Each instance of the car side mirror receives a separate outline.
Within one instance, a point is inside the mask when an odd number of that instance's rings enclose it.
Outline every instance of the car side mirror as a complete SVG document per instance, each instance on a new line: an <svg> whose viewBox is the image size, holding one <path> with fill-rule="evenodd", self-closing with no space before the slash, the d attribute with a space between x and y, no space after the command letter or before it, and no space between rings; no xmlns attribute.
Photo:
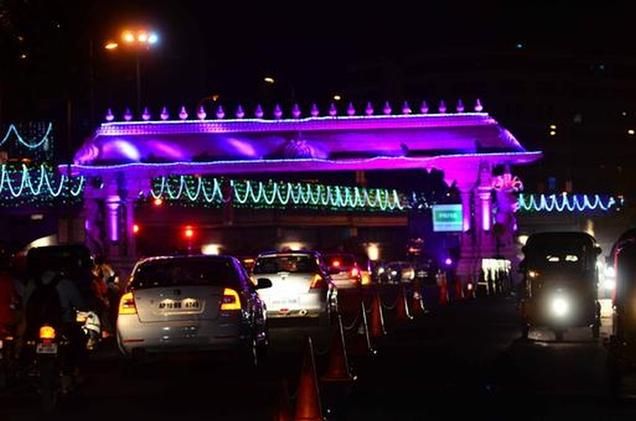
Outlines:
<svg viewBox="0 0 636 421"><path fill-rule="evenodd" d="M596 246L595 245L594 250L597 256L601 254L602 252L602 248L600 246Z"/></svg>
<svg viewBox="0 0 636 421"><path fill-rule="evenodd" d="M258 278L257 281L257 285L254 287L257 289L263 289L270 288L272 287L272 283L270 279L264 278Z"/></svg>
<svg viewBox="0 0 636 421"><path fill-rule="evenodd" d="M339 274L341 272L340 268L331 266L330 268L329 266L328 273L331 275Z"/></svg>

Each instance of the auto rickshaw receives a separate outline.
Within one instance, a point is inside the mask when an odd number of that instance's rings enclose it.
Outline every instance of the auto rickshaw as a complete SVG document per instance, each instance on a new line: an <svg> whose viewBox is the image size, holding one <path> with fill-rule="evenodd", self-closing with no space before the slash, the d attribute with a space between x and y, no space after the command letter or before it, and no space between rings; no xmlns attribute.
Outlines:
<svg viewBox="0 0 636 421"><path fill-rule="evenodd" d="M616 394L620 391L621 379L626 375L636 371L636 229L631 229L621 235L613 247L610 256L613 260L616 274L616 285L613 298L612 332L609 341L608 356L609 382L612 394Z"/></svg>
<svg viewBox="0 0 636 421"><path fill-rule="evenodd" d="M601 250L592 236L582 232L546 232L531 235L522 249L525 257L520 266L520 271L523 275L523 288L520 308L522 317L522 338L527 339L531 327L547 327L553 331L557 341L561 341L566 330L573 327L591 327L593 338L598 339L600 331L600 304L597 299L598 283L598 271L596 263Z"/></svg>

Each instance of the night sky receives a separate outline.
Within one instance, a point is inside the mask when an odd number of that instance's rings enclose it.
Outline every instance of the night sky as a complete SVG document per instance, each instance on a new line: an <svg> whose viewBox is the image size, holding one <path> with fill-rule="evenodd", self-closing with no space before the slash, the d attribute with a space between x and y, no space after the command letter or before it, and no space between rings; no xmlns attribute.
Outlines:
<svg viewBox="0 0 636 421"><path fill-rule="evenodd" d="M146 25L156 29L161 38L157 48L142 55L142 102L155 110L166 103L172 110L184 103L191 109L203 98L216 93L230 111L238 101L251 108L256 102L289 104L293 99L305 104L313 100L325 105L335 93L356 102L428 98L432 100L481 97L491 112L532 148L547 149L542 142L546 121L535 122L536 117L511 114L509 93L503 86L509 74L533 84L534 71L528 67L526 58L541 57L543 65L536 73L552 72L554 78L566 80L579 68L586 72L585 84L593 86L600 77L603 83L617 83L616 113L635 101L636 51L633 27L634 14L627 2L485 2L296 2L292 3L187 1L120 1L0 0L0 47L3 64L0 69L0 122L52 119L64 127L71 107L72 144L76 146L101 118L108 106L120 114L126 105L135 105L135 79L134 56L124 51L108 52L103 47L108 40L119 38L124 26ZM518 102L549 101L557 110L553 115L579 113L577 94L542 98L530 88L518 97ZM604 98L603 109L612 108L614 95ZM273 76L277 84L267 87L262 77ZM368 71L379 64L394 71ZM610 128L615 120L608 118L598 122ZM408 64L419 61L419 67Z"/></svg>

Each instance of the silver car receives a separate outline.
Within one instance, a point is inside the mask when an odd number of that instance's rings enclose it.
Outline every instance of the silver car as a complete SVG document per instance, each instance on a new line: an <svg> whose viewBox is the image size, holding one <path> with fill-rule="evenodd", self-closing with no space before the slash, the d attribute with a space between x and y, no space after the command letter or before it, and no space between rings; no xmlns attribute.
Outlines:
<svg viewBox="0 0 636 421"><path fill-rule="evenodd" d="M316 252L306 251L294 251L290 252L276 252L262 253L257 257L252 274L252 281L256 283L261 282L261 279L270 279L272 287L259 293L266 304L268 317L273 318L301 317L310 318L320 318L327 323L336 306L336 291L326 266L320 254Z"/></svg>
<svg viewBox="0 0 636 421"><path fill-rule="evenodd" d="M117 340L120 351L126 356L177 351L237 351L256 366L268 344L268 335L265 306L257 294L256 289L271 287L271 282L264 280L254 287L245 270L237 259L227 256L181 256L148 258L137 263L125 293L120 300L117 328Z"/></svg>

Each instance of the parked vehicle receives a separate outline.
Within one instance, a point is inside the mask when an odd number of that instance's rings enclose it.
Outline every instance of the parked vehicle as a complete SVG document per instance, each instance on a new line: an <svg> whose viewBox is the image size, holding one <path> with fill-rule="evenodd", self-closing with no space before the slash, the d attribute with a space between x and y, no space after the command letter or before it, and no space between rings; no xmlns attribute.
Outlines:
<svg viewBox="0 0 636 421"><path fill-rule="evenodd" d="M148 258L136 263L130 281L120 301L117 325L117 343L122 354L128 358L141 358L144 354L186 351L216 351L230 353L237 351L251 366L258 366L266 352L269 342L266 314L266 307L256 291L271 287L271 281L265 277L259 278L256 286L252 284L246 271L236 258L228 256L174 256Z"/></svg>
<svg viewBox="0 0 636 421"><path fill-rule="evenodd" d="M336 269L329 269L320 253L313 251L300 251L278 252L261 253L257 258L252 275L253 279L257 281L262 277L270 279L272 283L272 288L262 292L261 296L266 304L269 318L287 318L291 317L310 318L319 318L323 323L328 323L336 307L336 290L331 278L331 273L340 272Z"/></svg>

